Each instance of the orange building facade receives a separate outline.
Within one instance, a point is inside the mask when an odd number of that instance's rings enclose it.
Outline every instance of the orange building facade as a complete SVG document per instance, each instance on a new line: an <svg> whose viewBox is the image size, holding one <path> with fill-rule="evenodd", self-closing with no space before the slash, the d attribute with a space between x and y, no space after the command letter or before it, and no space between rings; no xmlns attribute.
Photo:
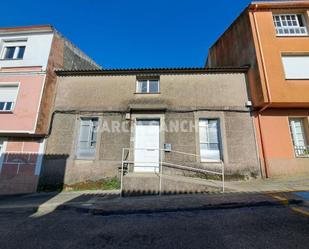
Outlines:
<svg viewBox="0 0 309 249"><path fill-rule="evenodd" d="M252 103L252 110L260 156L264 177L275 177L305 175L309 175L309 50L309 1L284 1L280 2L252 2L225 32L210 49L206 67L251 65L248 74L248 89L251 95Z"/></svg>

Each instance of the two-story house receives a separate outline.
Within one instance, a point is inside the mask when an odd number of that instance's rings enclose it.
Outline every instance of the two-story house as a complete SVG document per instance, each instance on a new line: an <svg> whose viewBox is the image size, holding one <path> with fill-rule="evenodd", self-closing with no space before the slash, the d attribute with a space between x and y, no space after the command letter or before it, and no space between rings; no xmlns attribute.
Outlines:
<svg viewBox="0 0 309 249"><path fill-rule="evenodd" d="M44 150L45 138L48 132L52 107L54 102L56 78L54 71L55 68L71 69L91 69L100 68L96 63L83 53L66 39L50 25L43 26L20 27L10 28L0 28L0 194L34 192L36 188Z"/></svg>
<svg viewBox="0 0 309 249"><path fill-rule="evenodd" d="M250 91L253 102L255 123L258 140L261 162L263 163L264 175L269 176L285 176L309 174L309 118L309 1L257 1L251 3L223 34L210 49L206 67L235 66L250 65L248 76Z"/></svg>
<svg viewBox="0 0 309 249"><path fill-rule="evenodd" d="M129 165L125 177L125 191L158 191L159 173L164 173L164 190L175 191L197 191L199 186L181 182L185 176L192 173L187 167L198 169L207 169L218 172L224 169L226 177L241 179L261 176L250 104L247 92L246 67L234 68L205 69L201 68L177 69L168 68L156 69L57 71L58 78L57 91L53 115L51 133L46 144L46 155L44 159L40 183L44 185L69 185L91 180L96 181L104 178L121 176L119 170L122 160L127 160ZM207 175L200 174L203 178ZM180 185L176 184L179 179Z"/></svg>

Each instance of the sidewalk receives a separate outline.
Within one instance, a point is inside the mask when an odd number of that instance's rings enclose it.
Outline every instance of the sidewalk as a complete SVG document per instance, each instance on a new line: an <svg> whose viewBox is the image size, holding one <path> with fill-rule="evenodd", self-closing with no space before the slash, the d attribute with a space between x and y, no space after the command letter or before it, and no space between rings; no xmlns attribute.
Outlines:
<svg viewBox="0 0 309 249"><path fill-rule="evenodd" d="M277 205L301 205L305 204L309 207L307 200L304 196L308 196L309 190L309 182L307 178L294 178L292 179L282 179L254 180L246 182L228 182L226 185L227 189L226 193L186 195L158 196L149 196L121 198L119 190L111 191L86 191L51 193L39 193L17 196L0 196L0 212L32 212L34 216L39 216L47 214L56 210L72 210L80 212L104 215L164 212L192 210L220 209ZM294 191L304 191L304 194L294 194Z"/></svg>
<svg viewBox="0 0 309 249"><path fill-rule="evenodd" d="M286 178L276 179L273 178L269 179L260 179L248 181L233 181L225 183L226 192L238 192L245 193L243 192L249 193L256 192L254 193L269 192L284 192L301 191L305 191L309 190L309 176L305 176L301 177Z"/></svg>

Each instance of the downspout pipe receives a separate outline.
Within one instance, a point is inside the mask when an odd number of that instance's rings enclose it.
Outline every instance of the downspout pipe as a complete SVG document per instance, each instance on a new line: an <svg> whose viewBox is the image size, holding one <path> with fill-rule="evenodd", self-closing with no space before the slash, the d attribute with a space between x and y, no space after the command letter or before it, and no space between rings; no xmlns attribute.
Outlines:
<svg viewBox="0 0 309 249"><path fill-rule="evenodd" d="M265 146L265 137L263 133L263 129L261 127L261 116L264 111L272 105L272 98L269 85L269 81L265 64L265 58L263 53L262 44L260 38L260 34L256 18L255 13L258 8L258 4L255 4L253 11L250 12L252 16L254 22L254 26L258 45L258 50L260 55L264 79L265 81L267 97L267 103L259 110L258 111L258 122L260 137L262 149L263 160L265 171L265 177L267 178L269 177L268 166L268 162L266 157Z"/></svg>

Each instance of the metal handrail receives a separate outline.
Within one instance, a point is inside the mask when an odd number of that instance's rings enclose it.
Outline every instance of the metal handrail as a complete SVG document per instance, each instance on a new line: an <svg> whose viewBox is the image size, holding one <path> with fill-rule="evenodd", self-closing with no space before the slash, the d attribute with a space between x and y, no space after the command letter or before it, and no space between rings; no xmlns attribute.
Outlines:
<svg viewBox="0 0 309 249"><path fill-rule="evenodd" d="M130 164L139 163L159 163L159 177L160 181L159 182L160 186L159 187L159 192L161 196L162 190L162 181L163 169L163 165L170 167L180 168L185 170L198 172L205 173L220 175L222 176L222 191L224 194L225 188L225 187L224 164L220 161L222 165L221 170L220 172L216 171L209 170L182 165L166 162L163 161L163 154L164 152L173 153L191 156L197 157L201 157L200 155L196 154L189 153L171 150L168 150L156 148L123 148L122 153L121 175L121 185L120 194L122 197L123 189L124 164L128 164L128 169L129 171L129 166ZM147 161L146 162L130 160L125 159L125 152L128 152L126 159L129 155L131 150L132 151L137 151L135 150L155 151L159 151L160 153L160 160L155 162Z"/></svg>
<svg viewBox="0 0 309 249"><path fill-rule="evenodd" d="M309 157L309 146L294 146L294 150L297 157Z"/></svg>

